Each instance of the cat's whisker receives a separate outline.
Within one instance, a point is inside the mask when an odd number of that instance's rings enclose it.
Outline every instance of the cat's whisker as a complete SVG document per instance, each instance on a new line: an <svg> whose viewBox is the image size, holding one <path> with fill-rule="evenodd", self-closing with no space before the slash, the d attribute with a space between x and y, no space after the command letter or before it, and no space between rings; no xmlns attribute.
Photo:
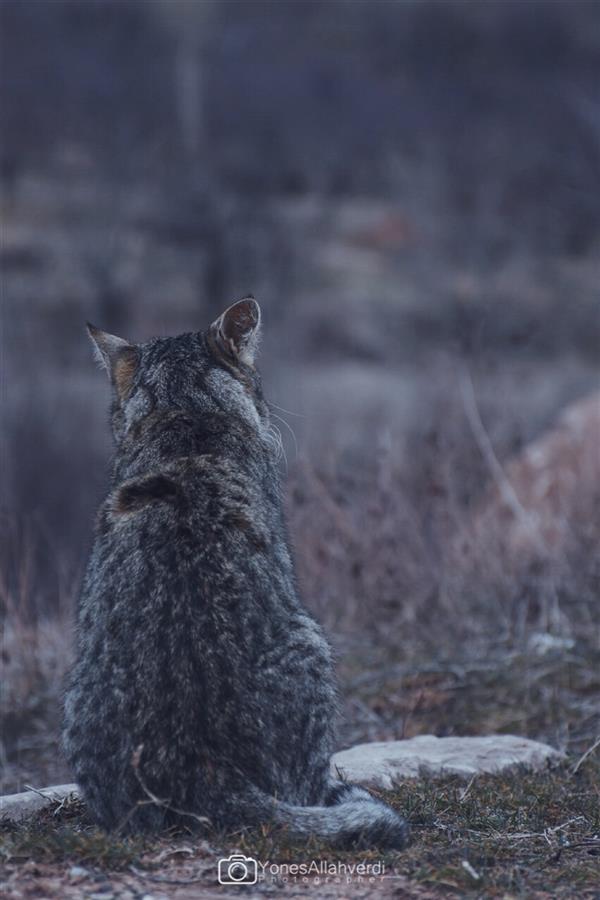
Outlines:
<svg viewBox="0 0 600 900"><path fill-rule="evenodd" d="M288 461L284 446L281 432L277 426L272 422L270 422L268 434L272 441L272 445L276 454L278 460L284 459L286 474L288 470Z"/></svg>
<svg viewBox="0 0 600 900"><path fill-rule="evenodd" d="M294 431L287 421L273 412L270 414L279 421L284 424L291 434L293 439L295 449L295 453L296 459L298 456L298 444L296 436Z"/></svg>
<svg viewBox="0 0 600 900"><path fill-rule="evenodd" d="M305 418L307 417L303 414L291 411L276 404L268 400L266 401L269 406L279 410L287 414L300 418Z"/></svg>

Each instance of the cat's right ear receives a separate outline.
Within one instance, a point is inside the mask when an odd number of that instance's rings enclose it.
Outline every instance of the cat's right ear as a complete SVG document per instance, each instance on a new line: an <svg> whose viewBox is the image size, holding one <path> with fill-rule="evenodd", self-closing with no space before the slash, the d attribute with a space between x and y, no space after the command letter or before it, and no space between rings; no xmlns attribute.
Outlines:
<svg viewBox="0 0 600 900"><path fill-rule="evenodd" d="M95 357L98 362L108 373L120 400L125 399L130 391L138 363L138 354L136 348L122 338L102 331L88 322L87 331L93 345Z"/></svg>
<svg viewBox="0 0 600 900"><path fill-rule="evenodd" d="M232 304L210 327L210 331L216 343L225 354L246 364L253 365L257 350L260 336L261 316L260 308L255 298L250 295Z"/></svg>

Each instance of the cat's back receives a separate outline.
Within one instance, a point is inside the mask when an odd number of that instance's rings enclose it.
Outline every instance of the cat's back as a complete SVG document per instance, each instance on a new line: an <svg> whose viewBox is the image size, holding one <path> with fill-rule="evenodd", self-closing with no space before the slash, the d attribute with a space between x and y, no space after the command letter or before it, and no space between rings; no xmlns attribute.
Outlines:
<svg viewBox="0 0 600 900"><path fill-rule="evenodd" d="M135 634L137 645L147 644L149 654L163 632L170 635L170 647L176 662L178 657L174 644L179 627L186 640L191 637L196 652L210 656L217 645L224 648L229 640L232 665L241 647L254 660L267 650L276 634L281 647L286 634L307 616L299 603L282 518L265 499L264 485L242 465L207 454L176 457L152 471L122 479L110 492L97 516L96 537L80 599L80 632L101 631L103 646L130 655L130 635Z"/></svg>
<svg viewBox="0 0 600 900"><path fill-rule="evenodd" d="M216 544L227 544L245 535L250 538L248 550L267 549L267 531L273 524L263 508L260 491L248 476L229 461L216 459L209 455L180 457L151 471L123 479L110 493L100 508L97 519L94 549L108 555L114 553L126 557L138 548L146 553L159 552L166 543L175 551L194 552L199 561L208 547L214 552Z"/></svg>
<svg viewBox="0 0 600 900"><path fill-rule="evenodd" d="M97 537L81 599L84 641L75 678L88 718L99 728L112 733L121 747L127 733L125 757L141 742L147 747L170 747L178 760L184 748L195 759L199 734L211 734L216 746L241 746L259 770L263 753L283 759L292 751L277 724L283 717L293 721L291 710L299 699L330 705L334 697L329 680L322 675L331 668L330 649L318 626L297 600L289 556L279 529L263 507L261 490L231 462L220 462L206 456L174 460L156 472L124 480L110 494L100 510ZM270 696L270 708L264 709L264 696Z"/></svg>

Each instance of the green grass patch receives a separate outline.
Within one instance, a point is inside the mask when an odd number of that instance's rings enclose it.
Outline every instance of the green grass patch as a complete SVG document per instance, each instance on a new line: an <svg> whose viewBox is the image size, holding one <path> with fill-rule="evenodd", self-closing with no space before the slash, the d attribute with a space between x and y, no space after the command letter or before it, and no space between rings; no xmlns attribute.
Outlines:
<svg viewBox="0 0 600 900"><path fill-rule="evenodd" d="M410 819L413 829L413 843L396 861L397 871L416 881L462 895L485 896L535 896L536 892L548 892L551 897L597 896L600 889L600 763L588 760L575 775L569 767L536 774L518 769L502 776L480 775L470 783L456 777L440 779L425 778L417 782L404 782L385 798Z"/></svg>

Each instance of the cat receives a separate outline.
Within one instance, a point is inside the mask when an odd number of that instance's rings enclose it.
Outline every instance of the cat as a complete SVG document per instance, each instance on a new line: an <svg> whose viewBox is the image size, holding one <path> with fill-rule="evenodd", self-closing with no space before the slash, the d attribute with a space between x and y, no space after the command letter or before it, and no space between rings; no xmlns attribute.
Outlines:
<svg viewBox="0 0 600 900"><path fill-rule="evenodd" d="M111 489L98 514L94 543L79 599L76 658L68 680L64 709L64 750L92 815L104 828L154 832L176 823L211 825L227 829L275 823L299 838L315 837L339 846L404 847L409 827L395 811L362 788L333 779L329 771L336 713L336 688L330 647L321 629L299 600L282 508L276 443L255 362L261 319L259 304L250 296L230 306L207 330L135 345L87 325L98 358L112 382L112 424L116 446Z"/></svg>

